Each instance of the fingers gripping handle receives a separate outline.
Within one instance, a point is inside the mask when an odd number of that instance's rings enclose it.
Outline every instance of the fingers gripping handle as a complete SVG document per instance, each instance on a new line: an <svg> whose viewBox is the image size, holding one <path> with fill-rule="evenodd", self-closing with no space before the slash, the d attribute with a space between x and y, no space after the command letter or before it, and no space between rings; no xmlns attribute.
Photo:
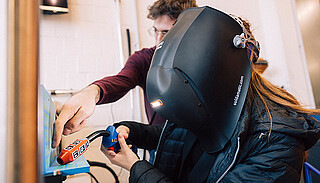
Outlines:
<svg viewBox="0 0 320 183"><path fill-rule="evenodd" d="M107 131L110 133L110 136L104 136L102 140L102 142L103 146L107 148L116 152L120 149L120 146L117 139L118 135L118 134L114 126L108 126L106 130Z"/></svg>
<svg viewBox="0 0 320 183"><path fill-rule="evenodd" d="M110 136L103 136L102 142L103 146L109 149L109 150L113 150L114 152L118 152L120 149L120 144L118 142L118 138L117 140L118 134L114 126L107 126L109 127L105 130L109 132L110 132ZM132 144L132 146L131 148L133 152L137 153L137 147L130 142L127 141L129 141L128 139L126 140L128 144Z"/></svg>

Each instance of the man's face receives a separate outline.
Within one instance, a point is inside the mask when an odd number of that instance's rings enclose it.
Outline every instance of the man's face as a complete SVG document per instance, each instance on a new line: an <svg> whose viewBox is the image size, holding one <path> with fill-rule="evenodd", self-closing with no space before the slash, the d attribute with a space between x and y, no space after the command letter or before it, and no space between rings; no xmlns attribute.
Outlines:
<svg viewBox="0 0 320 183"><path fill-rule="evenodd" d="M175 21L176 20L172 20L168 15L164 15L160 17L159 17L154 20L153 29L154 29L156 45L158 45L161 41L164 36L172 27Z"/></svg>

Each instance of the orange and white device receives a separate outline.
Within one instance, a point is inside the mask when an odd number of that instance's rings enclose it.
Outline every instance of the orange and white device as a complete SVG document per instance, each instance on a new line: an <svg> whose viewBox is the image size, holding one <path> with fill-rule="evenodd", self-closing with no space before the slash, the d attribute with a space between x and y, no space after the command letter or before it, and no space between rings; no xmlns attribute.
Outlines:
<svg viewBox="0 0 320 183"><path fill-rule="evenodd" d="M73 161L83 154L87 149L89 146L89 140L86 138L82 138L84 139L78 139L76 140L68 146L62 150L62 151L57 159L58 163L62 165L66 164Z"/></svg>
<svg viewBox="0 0 320 183"><path fill-rule="evenodd" d="M105 130L99 130L97 131L96 131L85 138L78 139L76 140L72 143L62 150L58 158L57 157L57 162L62 165L72 162L85 153L90 143L98 137L103 136L110 136L110 132Z"/></svg>

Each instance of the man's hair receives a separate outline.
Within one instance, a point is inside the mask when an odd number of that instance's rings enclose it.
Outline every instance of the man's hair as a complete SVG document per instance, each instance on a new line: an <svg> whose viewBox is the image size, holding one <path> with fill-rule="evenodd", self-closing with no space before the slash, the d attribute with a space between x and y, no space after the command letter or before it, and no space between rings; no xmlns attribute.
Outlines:
<svg viewBox="0 0 320 183"><path fill-rule="evenodd" d="M196 5L196 0L157 0L157 1L153 3L153 5L148 7L149 13L147 16L147 18L154 20L159 17L165 15L169 16L172 20L178 19L177 18L181 12L188 8L194 7L198 7L197 3Z"/></svg>

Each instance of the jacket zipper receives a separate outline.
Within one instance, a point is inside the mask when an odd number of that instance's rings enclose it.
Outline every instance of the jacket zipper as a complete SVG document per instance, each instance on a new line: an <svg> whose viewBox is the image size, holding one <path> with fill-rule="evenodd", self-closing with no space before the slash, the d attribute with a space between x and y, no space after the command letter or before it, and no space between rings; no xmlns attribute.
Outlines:
<svg viewBox="0 0 320 183"><path fill-rule="evenodd" d="M168 120L166 120L165 124L160 135L160 138L159 138L157 147L155 153L155 160L154 158L153 164L155 164L157 157L157 153L159 149L160 143L164 132L168 122Z"/></svg>
<svg viewBox="0 0 320 183"><path fill-rule="evenodd" d="M240 137L238 137L237 149L234 157L232 162L227 169L223 174L216 182L216 183L220 182L223 177L227 174L230 169L231 169L235 162L240 148Z"/></svg>

